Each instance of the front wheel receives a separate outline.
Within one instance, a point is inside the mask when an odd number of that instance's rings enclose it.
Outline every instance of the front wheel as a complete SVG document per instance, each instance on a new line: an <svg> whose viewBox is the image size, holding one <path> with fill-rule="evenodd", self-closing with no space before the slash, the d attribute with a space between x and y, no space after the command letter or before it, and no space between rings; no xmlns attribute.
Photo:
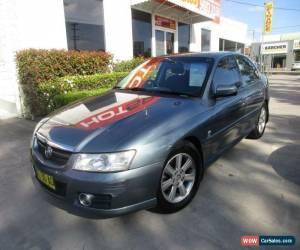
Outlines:
<svg viewBox="0 0 300 250"><path fill-rule="evenodd" d="M193 198L198 188L201 179L203 175L203 169L199 155L191 143L187 143L180 148L173 151L168 158L165 164L161 175L159 188L158 193L158 205L155 211L166 213L170 213L175 212L181 209L187 205Z"/></svg>
<svg viewBox="0 0 300 250"><path fill-rule="evenodd" d="M254 139L259 139L264 133L268 116L268 110L266 104L264 104L261 109L260 112L256 125L253 131L249 134L247 138Z"/></svg>

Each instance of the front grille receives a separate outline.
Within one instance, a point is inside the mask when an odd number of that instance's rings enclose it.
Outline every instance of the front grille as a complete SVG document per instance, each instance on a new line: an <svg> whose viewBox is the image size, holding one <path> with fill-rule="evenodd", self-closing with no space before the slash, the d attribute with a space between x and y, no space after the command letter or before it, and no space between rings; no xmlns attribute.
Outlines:
<svg viewBox="0 0 300 250"><path fill-rule="evenodd" d="M37 145L39 153L41 154L44 159L49 161L57 165L61 166L66 164L69 159L71 155L71 153L67 151L62 150L57 148L51 147L53 151L52 152L52 156L49 158L46 157L45 153L47 146L46 142L43 141L38 138L37 139Z"/></svg>

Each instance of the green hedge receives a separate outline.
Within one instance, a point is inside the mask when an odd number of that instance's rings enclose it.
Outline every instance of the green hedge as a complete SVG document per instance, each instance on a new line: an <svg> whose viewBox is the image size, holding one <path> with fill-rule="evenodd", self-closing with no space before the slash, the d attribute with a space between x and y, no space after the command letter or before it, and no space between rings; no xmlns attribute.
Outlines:
<svg viewBox="0 0 300 250"><path fill-rule="evenodd" d="M79 97L83 93L82 97L86 97L85 93L93 93L93 90L97 91L100 89L110 89L115 85L129 73L123 72L115 72L113 73L97 74L93 75L81 76L71 76L60 78L53 80L47 82L38 86L37 91L37 98L39 101L40 106L39 107L40 111L44 114L46 114L61 106L61 101L63 94L69 97L65 98L71 98L68 94L71 92L78 93ZM84 92L89 90L92 92ZM58 97L59 101L56 101ZM72 94L69 95L72 96Z"/></svg>
<svg viewBox="0 0 300 250"><path fill-rule="evenodd" d="M23 98L23 107L24 115L28 117L31 115L36 116L43 115L45 111L41 109L39 96L37 92L37 86L46 81L52 80L58 77L62 77L70 75L90 75L92 74L109 72L112 62L112 55L104 52L85 52L58 50L48 50L28 49L17 52L16 57L16 64L17 64L20 87Z"/></svg>
<svg viewBox="0 0 300 250"><path fill-rule="evenodd" d="M127 60L118 62L113 65L113 71L116 72L130 72L132 70L140 64L146 60L142 57L137 57L130 60Z"/></svg>
<svg viewBox="0 0 300 250"><path fill-rule="evenodd" d="M48 50L28 49L17 52L16 59L19 75L19 80L21 85L33 84L37 84L59 77L70 75L90 75L92 74L108 72L112 57L110 54L103 52L72 51L60 50Z"/></svg>
<svg viewBox="0 0 300 250"><path fill-rule="evenodd" d="M129 72L144 61L144 58L140 57L130 60L112 63L112 55L104 52L98 52L54 50L25 49L16 53L16 62L18 70L20 89L22 95L23 113L26 118L44 115L51 111L57 106L54 101L54 97L76 91L99 89L105 89L115 84L128 74L122 72ZM109 74L110 71L119 72L117 73Z"/></svg>
<svg viewBox="0 0 300 250"><path fill-rule="evenodd" d="M101 89L87 90L70 92L65 94L61 94L54 96L53 101L53 109L55 109L59 108L68 104L84 98L89 97L100 95L110 90L112 88L99 88Z"/></svg>

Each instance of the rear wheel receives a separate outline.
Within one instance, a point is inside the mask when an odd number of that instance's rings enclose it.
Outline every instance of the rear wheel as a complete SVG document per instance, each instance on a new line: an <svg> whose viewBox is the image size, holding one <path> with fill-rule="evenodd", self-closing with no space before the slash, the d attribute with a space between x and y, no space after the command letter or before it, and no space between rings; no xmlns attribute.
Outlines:
<svg viewBox="0 0 300 250"><path fill-rule="evenodd" d="M253 131L249 134L247 138L254 139L259 139L264 133L268 116L268 110L266 104L264 104L260 111L260 113L255 127Z"/></svg>
<svg viewBox="0 0 300 250"><path fill-rule="evenodd" d="M192 200L194 196L197 191L200 181L203 175L203 170L199 154L197 152L194 147L191 143L187 142L181 147L173 151L169 156L164 166L160 180L159 188L157 198L158 196L158 205L156 211L168 213L176 212L184 207Z"/></svg>

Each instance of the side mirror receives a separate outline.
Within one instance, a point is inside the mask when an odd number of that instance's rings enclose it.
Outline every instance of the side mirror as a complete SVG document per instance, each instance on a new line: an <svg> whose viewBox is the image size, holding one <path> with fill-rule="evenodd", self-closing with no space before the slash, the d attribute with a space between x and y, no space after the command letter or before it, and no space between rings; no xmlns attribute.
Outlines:
<svg viewBox="0 0 300 250"><path fill-rule="evenodd" d="M213 92L214 97L223 97L236 95L238 91L238 89L236 85L236 84L232 85L228 85L230 86L225 85L221 85L217 86L214 90L214 94Z"/></svg>

